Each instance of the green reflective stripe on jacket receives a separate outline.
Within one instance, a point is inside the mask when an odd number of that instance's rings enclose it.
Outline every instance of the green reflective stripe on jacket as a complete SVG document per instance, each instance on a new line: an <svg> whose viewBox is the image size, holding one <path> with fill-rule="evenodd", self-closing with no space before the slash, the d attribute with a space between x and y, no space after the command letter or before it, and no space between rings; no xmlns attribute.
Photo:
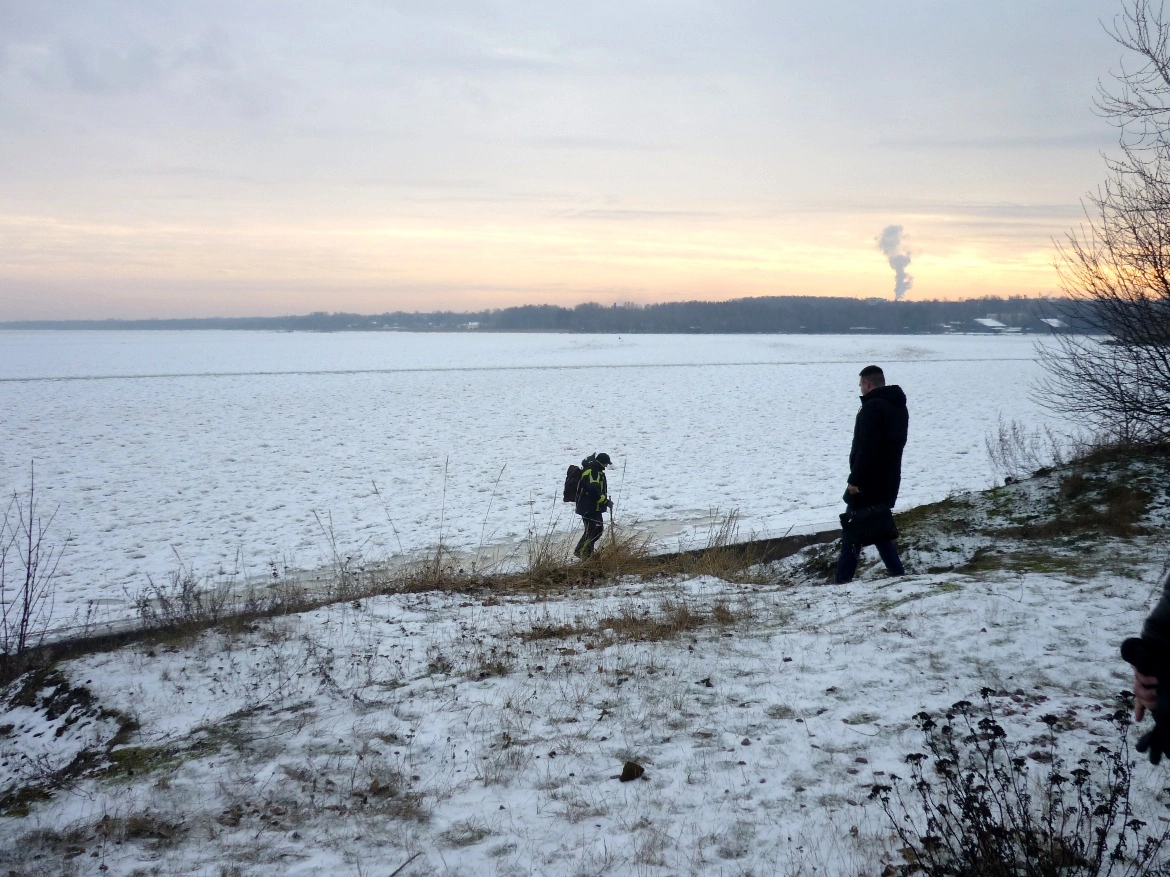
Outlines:
<svg viewBox="0 0 1170 877"><path fill-rule="evenodd" d="M604 471L588 468L583 471L581 478L581 489L589 490L591 494L595 488L599 495L596 501L595 510L602 511L607 503L607 483Z"/></svg>

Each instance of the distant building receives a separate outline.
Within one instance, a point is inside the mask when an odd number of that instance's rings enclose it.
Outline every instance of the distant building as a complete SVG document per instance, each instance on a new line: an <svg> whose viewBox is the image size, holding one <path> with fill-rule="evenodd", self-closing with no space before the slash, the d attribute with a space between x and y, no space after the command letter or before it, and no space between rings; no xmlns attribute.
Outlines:
<svg viewBox="0 0 1170 877"><path fill-rule="evenodd" d="M989 316L989 317L975 319L974 322L987 329L992 331L1001 332L1005 331L1008 327L1003 323Z"/></svg>
<svg viewBox="0 0 1170 877"><path fill-rule="evenodd" d="M1069 324L1058 318L1041 318L1040 321L1053 329L1065 329L1069 328Z"/></svg>

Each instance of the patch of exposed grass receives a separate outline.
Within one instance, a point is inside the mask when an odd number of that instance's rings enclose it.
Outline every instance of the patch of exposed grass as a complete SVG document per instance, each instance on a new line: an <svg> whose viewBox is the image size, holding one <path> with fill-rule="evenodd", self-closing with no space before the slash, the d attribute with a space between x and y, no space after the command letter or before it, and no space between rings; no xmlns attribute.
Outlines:
<svg viewBox="0 0 1170 877"><path fill-rule="evenodd" d="M247 741L243 722L260 710L246 710L230 714L212 725L202 725L194 729L191 735L192 741L190 747L193 752L202 755L220 751L225 748L230 748L242 753L246 749Z"/></svg>
<svg viewBox="0 0 1170 877"><path fill-rule="evenodd" d="M386 765L367 766L359 784L351 794L361 807L381 814L386 817L405 821L424 822L430 818L430 812L425 806L423 796L412 789L408 780L401 772Z"/></svg>
<svg viewBox="0 0 1170 877"><path fill-rule="evenodd" d="M1064 504L1053 518L1039 519L993 531L995 535L1027 541L1046 541L1064 537L1087 535L1095 537L1110 537L1129 538L1149 532L1141 523L1149 508L1152 498L1149 492L1119 484L1108 484L1094 494L1076 493L1077 501Z"/></svg>
<svg viewBox="0 0 1170 877"><path fill-rule="evenodd" d="M655 609L646 609L640 612L633 609L622 610L621 614L601 617L595 621L536 626L520 635L522 640L527 641L580 639L602 645L614 642L653 642L673 639L685 633L692 632L708 626L729 626L747 617L743 609L737 611L724 602L715 603L710 610L701 610L681 601L666 600Z"/></svg>
<svg viewBox="0 0 1170 877"><path fill-rule="evenodd" d="M686 603L665 603L658 611L648 611L641 615L630 610L600 620L598 626L602 633L610 633L615 640L649 642L673 639L684 633L696 630L713 620L713 616L708 616L693 610Z"/></svg>
<svg viewBox="0 0 1170 877"><path fill-rule="evenodd" d="M86 852L99 850L107 843L121 844L129 842L140 842L145 849L154 852L176 845L186 838L190 830L182 816L161 814L148 809L123 815L105 814L95 821L62 829L38 829L23 835L11 851L12 857L6 862L19 861L26 864L43 861L52 862L55 867L25 871L9 870L8 874L63 874L98 873L98 862L93 859L86 860L80 859ZM61 865L62 862L76 864L73 860L93 862L93 870L73 869Z"/></svg>
<svg viewBox="0 0 1170 877"><path fill-rule="evenodd" d="M137 775L177 766L182 760L178 751L168 747L123 746L110 751L108 765L99 775L108 778L131 778Z"/></svg>
<svg viewBox="0 0 1170 877"><path fill-rule="evenodd" d="M969 561L955 570L967 574L1001 571L1020 573L1048 573L1081 575L1087 573L1090 559L1036 549L1009 549L979 548Z"/></svg>
<svg viewBox="0 0 1170 877"><path fill-rule="evenodd" d="M1079 450L1072 462L1076 465L1091 467L1101 467L1118 464L1129 466L1136 462L1153 462L1159 464L1165 464L1170 447L1164 444L1137 444L1126 442L1097 442Z"/></svg>
<svg viewBox="0 0 1170 877"><path fill-rule="evenodd" d="M805 550L803 560L799 567L800 574L814 580L831 580L835 573L838 561L839 549L839 543L828 543L821 545L813 546Z"/></svg>
<svg viewBox="0 0 1170 877"><path fill-rule="evenodd" d="M67 764L40 769L35 777L0 789L0 815L17 816L26 815L34 802L50 798L52 791L103 766L112 750L127 743L139 724L128 715L100 707L91 692L83 686L75 686L54 666L27 673L9 686L0 702L6 708L17 706L36 712L40 720L55 726L55 735L59 737L69 732L71 728L92 721L110 728L112 733L105 742L80 753Z"/></svg>
<svg viewBox="0 0 1170 877"><path fill-rule="evenodd" d="M16 788L4 795L0 800L0 817L22 818L29 815L34 805L39 802L50 800L52 796L46 785L31 784Z"/></svg>
<svg viewBox="0 0 1170 877"><path fill-rule="evenodd" d="M175 843L183 837L187 829L186 824L180 819L162 816L148 811L144 811L123 817L103 816L98 825L98 835L118 841L135 840L154 841L153 846L160 847Z"/></svg>
<svg viewBox="0 0 1170 877"><path fill-rule="evenodd" d="M975 500L968 496L953 496L937 502L914 507L904 511L896 512L895 519L900 532L908 537L922 531L949 533L964 532L969 530L969 522L975 515ZM994 496L995 491L991 491L990 495Z"/></svg>

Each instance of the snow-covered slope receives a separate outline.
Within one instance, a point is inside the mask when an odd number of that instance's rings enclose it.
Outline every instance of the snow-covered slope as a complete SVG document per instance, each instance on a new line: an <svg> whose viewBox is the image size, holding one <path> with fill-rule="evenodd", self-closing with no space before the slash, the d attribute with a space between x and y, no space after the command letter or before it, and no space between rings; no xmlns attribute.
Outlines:
<svg viewBox="0 0 1170 877"><path fill-rule="evenodd" d="M382 596L176 641L161 641L79 658L10 688L0 727L0 767L11 815L0 821L0 865L19 874L307 875L876 874L901 861L891 827L867 795L923 746L912 716L978 697L985 687L1010 738L1032 752L1049 731L1041 716L1057 716L1058 750L1071 756L1117 736L1109 717L1131 676L1116 654L1120 639L1135 632L1154 598L1164 556L1166 467L1157 459L1116 459L1056 471L982 494L965 494L900 517L909 576L890 580L871 560L848 587L825 584L834 548L818 545L731 582L707 576L617 580L592 589L468 595L433 592ZM1165 825L1167 771L1141 762L1133 776L1135 811L1153 826ZM637 781L618 778L628 760L646 769Z"/></svg>

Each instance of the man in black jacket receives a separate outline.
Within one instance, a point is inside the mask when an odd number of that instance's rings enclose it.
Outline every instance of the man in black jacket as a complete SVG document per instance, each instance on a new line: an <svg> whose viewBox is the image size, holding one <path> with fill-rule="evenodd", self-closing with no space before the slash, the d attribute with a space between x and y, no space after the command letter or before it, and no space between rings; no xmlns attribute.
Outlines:
<svg viewBox="0 0 1170 877"><path fill-rule="evenodd" d="M580 559L585 559L591 556L595 544L604 531L603 513L614 506L608 495L605 468L611 465L611 458L606 452L588 456L582 463L582 472L577 491L575 511L583 518L584 532L573 553Z"/></svg>
<svg viewBox="0 0 1170 877"><path fill-rule="evenodd" d="M903 448L907 440L908 418L905 394L898 385L886 386L884 374L880 367L871 364L860 372L861 407L856 416L849 461L850 471L845 498L851 509L880 504L893 509L899 491ZM851 544L843 535L835 580L839 584L851 581L856 570L862 545ZM890 575L903 575L905 571L892 539L874 543Z"/></svg>

